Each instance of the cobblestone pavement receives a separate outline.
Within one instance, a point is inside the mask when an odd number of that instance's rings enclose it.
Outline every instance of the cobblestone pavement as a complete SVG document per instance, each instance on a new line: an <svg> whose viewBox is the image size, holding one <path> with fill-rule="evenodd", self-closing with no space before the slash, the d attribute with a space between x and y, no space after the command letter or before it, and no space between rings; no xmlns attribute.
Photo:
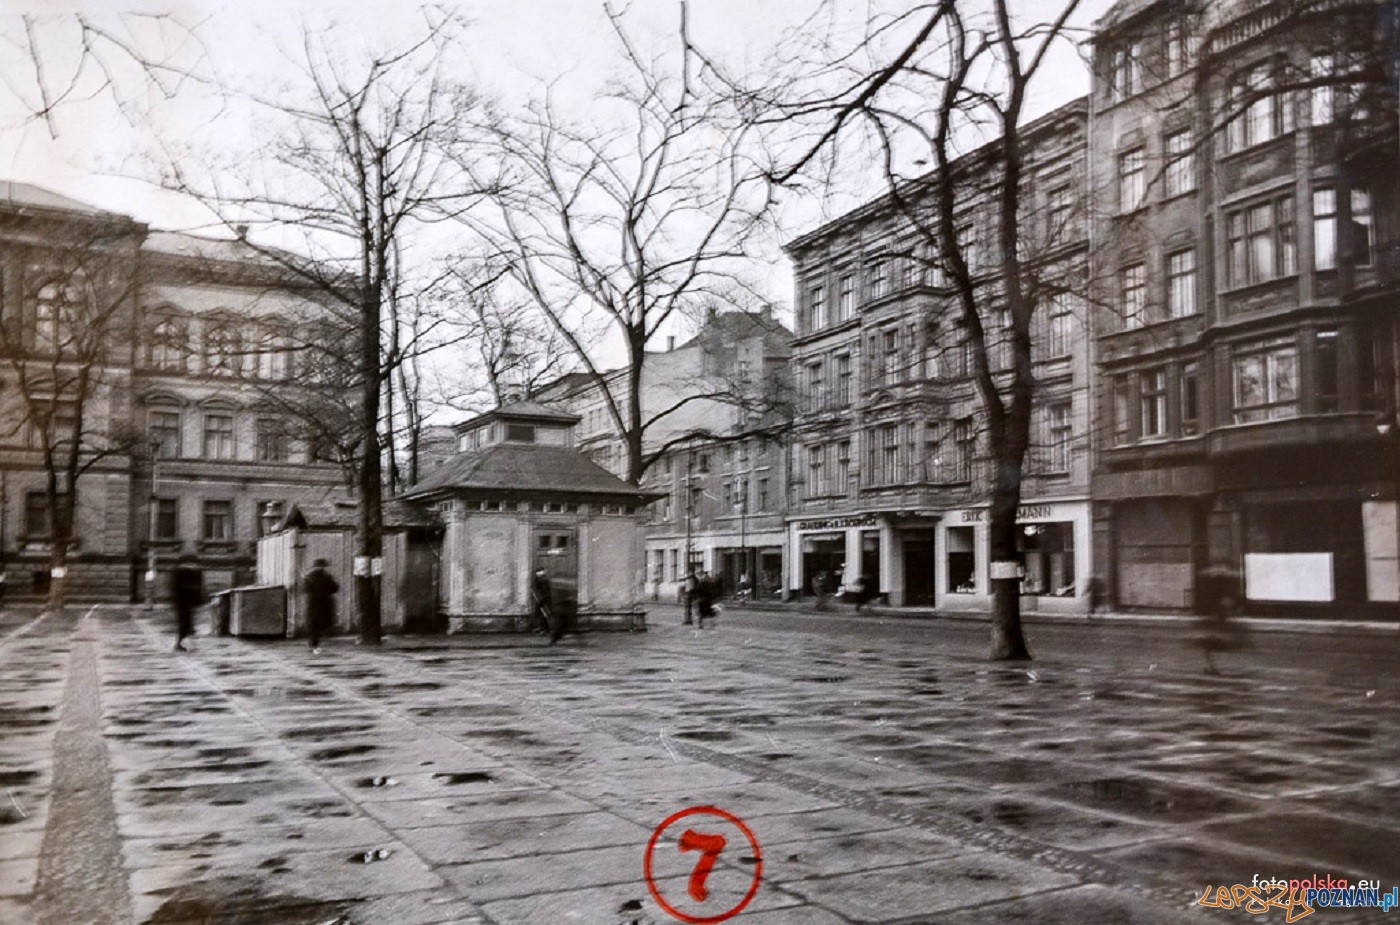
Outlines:
<svg viewBox="0 0 1400 925"><path fill-rule="evenodd" d="M852 923L1141 923L1283 921L1283 912L1210 911L1194 904L1206 886L1317 874L1400 883L1400 697L1388 674L1280 668L1266 658L1234 657L1228 676L1201 675L1183 658L1103 657L1102 633L1131 654L1141 633L1125 626L1076 637L1060 629L1046 656L1027 666L992 665L939 641L940 628L734 614L702 633L680 628L666 611L647 634L572 637L552 648L536 637L398 639L372 650L337 639L317 656L300 643L199 638L191 655L173 654L167 616L100 607L0 629L0 922L326 923L673 923L646 885L642 858L656 826L683 807L713 804L743 819L761 847L761 886L736 921L753 925ZM679 824L658 838L652 860L657 894L681 911L700 918L733 906L747 891L760 858L732 824L697 818L694 829L727 832L703 901L687 895L700 852L682 850ZM1380 910L1318 909L1310 922L1381 922ZM1313 643L1376 665L1377 639Z"/></svg>

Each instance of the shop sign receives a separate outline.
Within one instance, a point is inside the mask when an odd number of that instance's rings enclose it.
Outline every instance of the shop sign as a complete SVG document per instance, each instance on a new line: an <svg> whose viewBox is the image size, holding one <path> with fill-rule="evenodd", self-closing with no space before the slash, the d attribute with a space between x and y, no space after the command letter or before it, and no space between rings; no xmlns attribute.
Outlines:
<svg viewBox="0 0 1400 925"><path fill-rule="evenodd" d="M1017 509L1017 522L1024 522L1050 519L1056 514L1054 505L1046 504L1024 505ZM987 509L977 509L961 511L961 523L980 523L987 519Z"/></svg>
<svg viewBox="0 0 1400 925"><path fill-rule="evenodd" d="M874 527L879 525L873 516L865 516L863 517L847 517L799 522L798 529L803 531L814 530L831 530L855 527Z"/></svg>

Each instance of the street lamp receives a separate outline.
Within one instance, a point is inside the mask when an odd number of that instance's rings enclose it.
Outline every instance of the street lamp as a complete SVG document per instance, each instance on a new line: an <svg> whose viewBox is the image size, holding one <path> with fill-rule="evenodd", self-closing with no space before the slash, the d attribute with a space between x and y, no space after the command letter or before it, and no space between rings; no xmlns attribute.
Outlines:
<svg viewBox="0 0 1400 925"><path fill-rule="evenodd" d="M148 548L147 557L145 610L150 611L154 609L155 587L157 575L157 553L156 546L158 519L157 474L157 462L163 442L160 437L152 435L149 440L151 467L151 479L148 503Z"/></svg>

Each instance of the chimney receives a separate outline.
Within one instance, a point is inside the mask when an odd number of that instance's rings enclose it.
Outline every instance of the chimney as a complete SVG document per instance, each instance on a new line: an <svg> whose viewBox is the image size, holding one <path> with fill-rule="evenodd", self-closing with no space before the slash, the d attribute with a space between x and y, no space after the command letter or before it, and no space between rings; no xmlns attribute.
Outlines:
<svg viewBox="0 0 1400 925"><path fill-rule="evenodd" d="M249 229L249 225L244 223L235 224L235 231L237 240L242 241L246 240Z"/></svg>
<svg viewBox="0 0 1400 925"><path fill-rule="evenodd" d="M675 350L675 335L667 335L667 341L666 350L669 352Z"/></svg>

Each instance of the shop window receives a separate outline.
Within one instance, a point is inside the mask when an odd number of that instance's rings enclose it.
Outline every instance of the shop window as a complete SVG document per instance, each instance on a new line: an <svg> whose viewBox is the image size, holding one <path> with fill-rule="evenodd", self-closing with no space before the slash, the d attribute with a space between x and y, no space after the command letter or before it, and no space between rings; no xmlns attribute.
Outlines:
<svg viewBox="0 0 1400 925"><path fill-rule="evenodd" d="M1074 561L1074 524L1070 522L1023 524L1018 531L1019 546L1024 565L1021 593L1073 598L1076 593L1076 581Z"/></svg>
<svg viewBox="0 0 1400 925"><path fill-rule="evenodd" d="M946 532L947 593L960 594L976 593L975 566L975 531L973 527L949 527Z"/></svg>

